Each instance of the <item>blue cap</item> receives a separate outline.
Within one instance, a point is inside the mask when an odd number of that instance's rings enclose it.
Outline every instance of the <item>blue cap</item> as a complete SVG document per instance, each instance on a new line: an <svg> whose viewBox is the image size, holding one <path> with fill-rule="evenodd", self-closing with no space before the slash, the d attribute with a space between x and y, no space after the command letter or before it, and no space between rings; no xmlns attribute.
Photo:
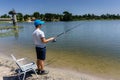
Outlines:
<svg viewBox="0 0 120 80"><path fill-rule="evenodd" d="M35 26L41 25L45 23L44 21L39 20L35 20L34 23Z"/></svg>

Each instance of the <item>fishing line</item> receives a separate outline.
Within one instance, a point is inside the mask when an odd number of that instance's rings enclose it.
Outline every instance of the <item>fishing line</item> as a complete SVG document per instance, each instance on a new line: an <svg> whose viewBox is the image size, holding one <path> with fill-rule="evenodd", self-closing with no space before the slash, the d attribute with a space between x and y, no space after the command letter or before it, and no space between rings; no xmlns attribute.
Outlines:
<svg viewBox="0 0 120 80"><path fill-rule="evenodd" d="M67 30L57 35L53 41L54 42L56 42L56 39L61 36L69 32L78 27L80 26L78 25L82 25L80 24L82 23L78 24Z"/></svg>

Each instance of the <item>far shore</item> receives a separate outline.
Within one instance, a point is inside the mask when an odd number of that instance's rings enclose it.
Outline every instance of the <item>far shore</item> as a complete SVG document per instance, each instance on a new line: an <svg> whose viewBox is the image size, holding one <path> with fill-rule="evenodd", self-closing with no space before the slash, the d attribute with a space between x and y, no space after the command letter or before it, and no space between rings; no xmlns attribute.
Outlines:
<svg viewBox="0 0 120 80"><path fill-rule="evenodd" d="M48 69L50 73L47 75L40 77L42 76L39 76L39 80L41 80L42 77L43 79L44 80L115 80L113 79L107 79L93 75L89 74L81 73L70 70L63 69L57 68L46 67L47 71ZM12 80L10 78L6 79L3 78L10 76L14 76L12 75L15 74L15 69L17 69L17 65L15 63L12 59L12 58L9 57L9 58L1 53L0 54L0 80L10 80L8 79ZM35 78L35 75L31 76L33 77L28 77L27 80L33 80L37 80L33 78ZM46 76L48 79L45 79Z"/></svg>

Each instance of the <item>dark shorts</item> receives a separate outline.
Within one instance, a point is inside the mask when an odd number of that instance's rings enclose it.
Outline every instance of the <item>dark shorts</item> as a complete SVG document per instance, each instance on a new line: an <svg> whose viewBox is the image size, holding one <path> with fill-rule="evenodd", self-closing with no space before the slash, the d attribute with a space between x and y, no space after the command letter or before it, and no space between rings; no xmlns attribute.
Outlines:
<svg viewBox="0 0 120 80"><path fill-rule="evenodd" d="M36 47L36 51L37 59L44 60L46 59L46 47L42 48L38 47Z"/></svg>

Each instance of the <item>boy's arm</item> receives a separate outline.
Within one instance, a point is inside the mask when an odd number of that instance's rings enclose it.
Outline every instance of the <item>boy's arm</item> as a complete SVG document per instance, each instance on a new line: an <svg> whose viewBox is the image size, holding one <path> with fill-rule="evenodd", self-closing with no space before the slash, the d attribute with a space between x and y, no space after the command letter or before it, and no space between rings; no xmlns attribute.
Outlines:
<svg viewBox="0 0 120 80"><path fill-rule="evenodd" d="M56 38L52 37L47 39L44 37L40 39L42 40L41 41L44 43L47 43L54 40Z"/></svg>

